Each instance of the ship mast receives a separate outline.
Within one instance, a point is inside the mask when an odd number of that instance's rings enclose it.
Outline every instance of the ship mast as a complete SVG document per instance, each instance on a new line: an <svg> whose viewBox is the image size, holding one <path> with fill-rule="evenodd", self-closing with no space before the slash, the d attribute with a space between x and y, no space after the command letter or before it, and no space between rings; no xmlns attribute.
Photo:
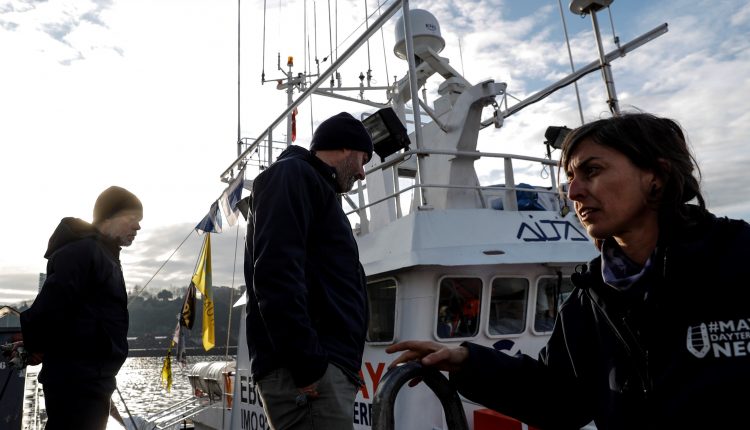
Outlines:
<svg viewBox="0 0 750 430"><path fill-rule="evenodd" d="M593 29L595 35L602 74L608 96L607 103L611 112L615 116L620 116L620 111L614 84L614 78L612 73L610 64L606 57L603 46L596 12L610 5L615 0L573 0L570 5L571 12L584 16L587 14L591 15Z"/></svg>

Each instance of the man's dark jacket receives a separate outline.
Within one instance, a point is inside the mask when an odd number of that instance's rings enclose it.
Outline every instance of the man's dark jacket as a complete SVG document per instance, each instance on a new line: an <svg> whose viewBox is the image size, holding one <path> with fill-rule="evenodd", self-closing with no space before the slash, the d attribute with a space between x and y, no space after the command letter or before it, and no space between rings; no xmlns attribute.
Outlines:
<svg viewBox="0 0 750 430"><path fill-rule="evenodd" d="M693 222L676 228L661 237L652 269L625 293L603 283L600 256L571 279L577 287L561 307L551 338L536 360L524 355L510 356L502 352L467 343L470 352L468 362L450 377L465 397L540 428L577 429L594 420L599 430L620 429L681 428L685 429L728 428L748 422L750 375L750 226L743 221L718 219L707 213L693 214Z"/></svg>
<svg viewBox="0 0 750 430"><path fill-rule="evenodd" d="M303 148L290 145L271 166L254 180L245 261L245 275L248 295L246 329L253 378L257 380L276 368L288 368L297 387L304 387L320 379L331 362L355 378L360 370L368 319L365 277L350 224L342 209L336 191L335 170Z"/></svg>
<svg viewBox="0 0 750 430"><path fill-rule="evenodd" d="M48 260L46 281L31 307L20 314L24 345L30 352L43 352L43 364L39 380L43 383L67 383L72 381L114 377L126 359L128 351L127 334L129 320L125 285L119 259L119 247L101 234L91 225L77 218L64 218L50 238L45 256Z"/></svg>

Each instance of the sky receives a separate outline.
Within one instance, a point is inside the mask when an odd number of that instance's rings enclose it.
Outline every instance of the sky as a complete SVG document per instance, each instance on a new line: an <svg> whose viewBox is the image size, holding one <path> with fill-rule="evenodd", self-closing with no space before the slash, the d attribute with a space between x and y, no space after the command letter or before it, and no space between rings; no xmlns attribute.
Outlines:
<svg viewBox="0 0 750 430"><path fill-rule="evenodd" d="M262 1L240 1L240 91L238 95L238 2L199 0L0 0L0 144L3 162L0 169L1 225L6 225L0 250L0 305L33 300L47 263L43 256L50 235L62 217L73 216L89 221L96 196L110 185L121 185L139 196L145 207L142 229L132 247L123 250L122 263L128 289L143 285L153 295L165 288L179 290L187 287L203 239L192 230L227 186L219 177L237 157L238 125L241 137L255 139L286 106L286 95L270 83L261 86L261 72L269 79L279 78L276 58L295 57L295 73L303 71L306 49L325 69L364 28L365 8L376 17L378 1L334 1L329 33L327 1L267 0L266 26ZM598 16L606 52L614 48L612 28L623 44L665 22L669 32L611 64L622 110L640 110L675 119L684 127L701 170L703 190L710 210L719 215L750 220L750 151L745 147L750 139L750 3L743 0L619 0ZM410 7L429 10L438 19L446 46L441 54L472 83L488 79L508 83L508 93L521 100L571 72L557 0L465 0L459 1L413 0ZM479 150L544 156L543 133L548 125L581 125L572 86L508 118L501 129L486 128L480 135ZM395 17L340 70L343 86L357 86L359 73L372 68L375 85L386 85L405 72L407 64L393 56ZM236 226L212 237L214 285L242 286L242 243L245 229ZM373 109L359 104L316 98L300 107L297 144L307 146L315 124L344 109L358 115ZM575 67L597 60L590 18L572 15L563 3ZM606 98L599 71L578 82L585 121L608 117ZM476 164L483 184L502 182L501 170L490 162ZM427 82L428 101L435 100L438 80ZM285 128L275 130L274 139L284 139ZM373 94L371 100L385 101L384 94Z"/></svg>

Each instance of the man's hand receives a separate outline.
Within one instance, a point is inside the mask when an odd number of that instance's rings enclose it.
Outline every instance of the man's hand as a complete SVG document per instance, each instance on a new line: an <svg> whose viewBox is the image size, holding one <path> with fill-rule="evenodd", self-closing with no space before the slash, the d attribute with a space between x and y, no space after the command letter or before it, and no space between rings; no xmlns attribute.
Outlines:
<svg viewBox="0 0 750 430"><path fill-rule="evenodd" d="M302 406L306 405L308 401L318 398L320 395L317 390L317 388L319 381L317 381L305 387L299 387L298 389L299 395L295 399L297 406Z"/></svg>
<svg viewBox="0 0 750 430"><path fill-rule="evenodd" d="M299 393L302 394L306 395L307 397L311 399L318 398L319 394L317 390L319 380L315 382L305 387L298 388Z"/></svg>
<svg viewBox="0 0 750 430"><path fill-rule="evenodd" d="M12 366L21 369L25 368L28 365L36 365L42 362L43 354L39 353L30 353L26 350L22 341L19 341L8 344L2 345L0 349L7 362Z"/></svg>
<svg viewBox="0 0 750 430"><path fill-rule="evenodd" d="M37 365L41 363L42 363L43 358L43 354L42 353L34 352L29 355L27 359L27 365Z"/></svg>

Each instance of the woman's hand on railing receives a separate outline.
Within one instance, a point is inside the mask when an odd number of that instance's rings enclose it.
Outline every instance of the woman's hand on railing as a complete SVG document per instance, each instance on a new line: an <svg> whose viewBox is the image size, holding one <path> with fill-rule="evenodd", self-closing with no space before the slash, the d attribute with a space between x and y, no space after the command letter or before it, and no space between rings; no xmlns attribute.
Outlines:
<svg viewBox="0 0 750 430"><path fill-rule="evenodd" d="M456 347L450 347L431 341L402 341L385 348L387 353L404 352L399 356L389 365L389 369L406 362L413 361L417 361L426 366L435 368L439 370L451 372L460 370L464 362L468 357L468 349L462 346Z"/></svg>

